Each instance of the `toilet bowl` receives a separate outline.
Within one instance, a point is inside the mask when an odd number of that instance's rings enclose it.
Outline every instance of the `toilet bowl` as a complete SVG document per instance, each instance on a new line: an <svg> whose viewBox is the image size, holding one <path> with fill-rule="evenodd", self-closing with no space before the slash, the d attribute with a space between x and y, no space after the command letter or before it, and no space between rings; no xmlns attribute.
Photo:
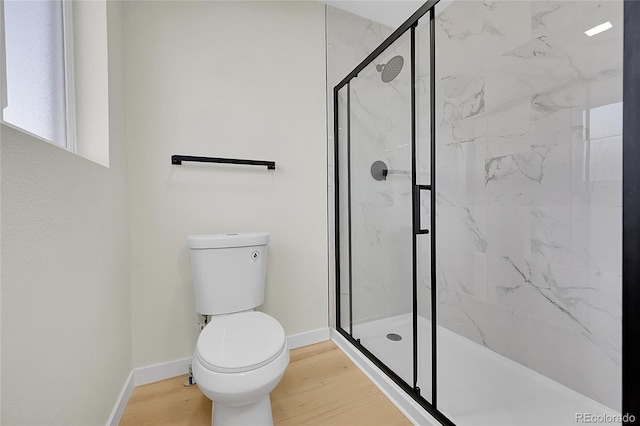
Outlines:
<svg viewBox="0 0 640 426"><path fill-rule="evenodd" d="M269 394L281 379L289 362L289 353L283 328L275 319L261 312L250 311L215 317L202 331L197 342L192 364L194 377L202 393L213 401L213 412L212 423L216 425L273 425Z"/></svg>
<svg viewBox="0 0 640 426"><path fill-rule="evenodd" d="M196 382L203 394L213 401L212 424L217 426L234 425L274 425L269 395L281 379L289 362L289 352L283 328L277 320L266 314L252 309L263 303L269 237L268 233L246 233L242 234L226 234L196 235L188 237L194 292L197 312L210 320L200 333L196 345L192 362L192 371Z"/></svg>

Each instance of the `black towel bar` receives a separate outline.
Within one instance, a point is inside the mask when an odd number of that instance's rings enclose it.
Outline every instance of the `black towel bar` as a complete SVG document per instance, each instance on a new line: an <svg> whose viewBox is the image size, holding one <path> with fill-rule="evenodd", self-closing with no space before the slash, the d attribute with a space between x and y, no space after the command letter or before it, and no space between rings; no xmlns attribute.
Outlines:
<svg viewBox="0 0 640 426"><path fill-rule="evenodd" d="M273 161L252 160L209 157L190 156L178 155L172 155L171 159L171 163L177 165L181 165L183 161L216 163L248 165L265 166L270 170L275 170L275 162Z"/></svg>

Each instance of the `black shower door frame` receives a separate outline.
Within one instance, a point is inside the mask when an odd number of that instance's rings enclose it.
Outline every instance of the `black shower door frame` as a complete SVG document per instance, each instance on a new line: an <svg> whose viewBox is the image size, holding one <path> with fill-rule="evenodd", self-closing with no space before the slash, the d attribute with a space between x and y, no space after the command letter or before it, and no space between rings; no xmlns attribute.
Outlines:
<svg viewBox="0 0 640 426"><path fill-rule="evenodd" d="M371 352L353 336L351 300L352 288L349 281L349 330L343 329L340 324L341 310L339 298L336 296L336 329L341 334L436 419L445 425L454 425L451 421L437 409L437 393L436 378L437 368L436 349L436 324L435 249L436 233L435 218L435 141L435 29L433 9L440 0L429 0L395 31L333 89L334 117L334 131L335 221L336 295L340 295L340 280L339 175L338 171L339 155L338 119L339 115L338 94L343 87L347 87L346 103L347 115L350 109L350 82L370 63L404 34L410 32L411 106L411 173L412 195L412 278L413 378L412 384L407 383L382 361ZM430 152L430 185L418 185L416 174L416 104L415 81L416 74L415 53L416 46L415 31L419 20L429 12L430 54ZM422 397L418 385L417 288L417 237L428 232L431 236L431 301L432 395L431 402ZM430 191L430 225L428 231L420 228L420 197L423 190ZM347 163L347 173L350 179L350 138L348 130L346 139ZM349 234L349 279L351 272L351 242ZM347 190L348 204L351 198L350 184ZM352 221L349 208L347 222Z"/></svg>
<svg viewBox="0 0 640 426"><path fill-rule="evenodd" d="M436 138L435 98L436 94L435 65L435 6L441 0L429 0L412 15L357 66L333 89L334 121L334 176L335 310L336 330L380 369L413 399L444 425L455 425L437 407L437 376L436 247L436 158L435 154ZM338 93L367 66L408 30L411 38L411 138L413 205L413 271L412 275L413 297L413 384L409 384L353 337L351 311L349 319L349 331L341 327L340 281L339 171L339 113ZM624 421L624 425L640 423L640 336L640 166L640 50L640 33L635 29L640 28L640 0L624 0L623 114L623 187L622 332L622 413L635 415L635 423ZM421 190L430 190L431 282L432 398L431 402L422 397L417 382L418 357L417 336L417 238L421 233L419 203ZM416 185L416 108L415 85L415 30L420 19L429 13L430 50L430 185ZM347 172L350 178L350 158L347 154ZM351 306L352 287L349 281L349 302ZM350 147L350 137L347 131L347 151ZM351 264L351 245L349 240L349 264ZM347 110L349 110L349 90L347 90ZM350 203L350 189L347 196Z"/></svg>

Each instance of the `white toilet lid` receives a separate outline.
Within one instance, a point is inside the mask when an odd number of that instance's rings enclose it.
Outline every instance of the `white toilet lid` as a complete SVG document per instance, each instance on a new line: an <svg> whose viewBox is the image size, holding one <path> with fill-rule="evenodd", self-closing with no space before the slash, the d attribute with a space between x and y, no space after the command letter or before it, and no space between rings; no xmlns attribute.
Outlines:
<svg viewBox="0 0 640 426"><path fill-rule="evenodd" d="M248 371L267 364L279 356L284 349L286 343L284 330L278 321L266 314L256 311L250 311L215 318L201 332L196 345L196 355L203 366L213 371L229 373Z"/></svg>

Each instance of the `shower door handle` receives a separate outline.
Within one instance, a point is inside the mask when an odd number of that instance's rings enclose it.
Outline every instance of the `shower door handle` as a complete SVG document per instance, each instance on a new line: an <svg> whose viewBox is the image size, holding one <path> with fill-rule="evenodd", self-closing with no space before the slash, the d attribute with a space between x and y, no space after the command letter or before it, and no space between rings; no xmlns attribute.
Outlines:
<svg viewBox="0 0 640 426"><path fill-rule="evenodd" d="M415 229L416 234L428 234L430 230L421 228L421 218L420 211L421 191L426 190L431 190L431 185L414 185L414 211Z"/></svg>

